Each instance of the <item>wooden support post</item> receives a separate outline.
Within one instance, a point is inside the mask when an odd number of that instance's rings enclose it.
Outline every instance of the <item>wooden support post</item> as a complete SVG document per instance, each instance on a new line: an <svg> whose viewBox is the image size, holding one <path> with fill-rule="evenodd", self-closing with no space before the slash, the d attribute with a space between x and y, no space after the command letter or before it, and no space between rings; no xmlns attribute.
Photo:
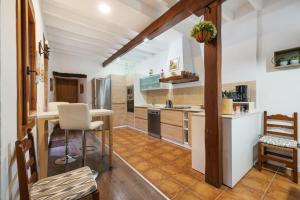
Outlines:
<svg viewBox="0 0 300 200"><path fill-rule="evenodd" d="M222 56L221 47L221 1L216 1L209 6L206 11L204 15L204 19L210 21L216 25L218 32L217 37L212 41L206 44L204 48L205 78L205 146L206 156L205 177L205 181L210 184L216 187L221 187L222 183L222 141L221 107L221 103L222 97L221 92L222 88L221 83L221 65L222 61L221 54Z"/></svg>

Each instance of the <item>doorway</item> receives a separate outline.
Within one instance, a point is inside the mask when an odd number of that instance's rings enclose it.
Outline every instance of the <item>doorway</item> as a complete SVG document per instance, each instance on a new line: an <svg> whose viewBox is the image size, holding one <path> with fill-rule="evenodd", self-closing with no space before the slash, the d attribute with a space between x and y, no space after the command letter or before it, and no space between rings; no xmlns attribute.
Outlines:
<svg viewBox="0 0 300 200"><path fill-rule="evenodd" d="M65 102L74 103L78 103L78 81L77 79L61 78L56 77L55 80L55 89L56 93L55 97L56 97L55 101L58 102Z"/></svg>

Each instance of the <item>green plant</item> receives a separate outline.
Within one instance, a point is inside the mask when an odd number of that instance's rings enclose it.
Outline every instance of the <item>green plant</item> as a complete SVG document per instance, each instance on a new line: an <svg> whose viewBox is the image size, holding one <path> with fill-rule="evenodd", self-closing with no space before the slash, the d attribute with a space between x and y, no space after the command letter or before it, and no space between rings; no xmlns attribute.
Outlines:
<svg viewBox="0 0 300 200"><path fill-rule="evenodd" d="M288 61L289 59L285 57L282 57L278 59L277 62L279 62Z"/></svg>
<svg viewBox="0 0 300 200"><path fill-rule="evenodd" d="M290 56L289 59L292 60L299 60L300 57L299 54L294 54Z"/></svg>
<svg viewBox="0 0 300 200"><path fill-rule="evenodd" d="M214 39L215 38L217 34L217 30L215 25L210 21L201 21L195 25L194 26L191 32L191 36L193 37L197 37L196 36L199 32L203 32L205 31L211 33L211 35L210 39Z"/></svg>

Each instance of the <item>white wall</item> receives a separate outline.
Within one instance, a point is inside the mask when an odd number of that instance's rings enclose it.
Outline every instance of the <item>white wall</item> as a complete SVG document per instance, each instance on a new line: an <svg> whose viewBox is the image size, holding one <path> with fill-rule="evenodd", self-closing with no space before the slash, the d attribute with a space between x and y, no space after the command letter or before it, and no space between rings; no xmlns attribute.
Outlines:
<svg viewBox="0 0 300 200"><path fill-rule="evenodd" d="M6 200L7 199L18 199L19 197L17 171L14 144L17 138L17 75L16 71L17 67L16 58L16 1L6 0L1 0L1 54L1 194L0 199ZM38 0L33 1L36 17L36 44L38 48L38 41L42 40L43 30L43 25ZM43 109L43 83L38 84L38 96L37 98L38 110ZM43 64L43 59L38 57L39 63Z"/></svg>
<svg viewBox="0 0 300 200"><path fill-rule="evenodd" d="M104 68L102 66L100 62L94 59L90 59L83 56L75 56L67 54L57 53L53 52L50 54L49 67L49 77L53 77L51 72L55 71L63 73L68 73L83 74L87 75L87 82L85 90L84 88L85 95L84 102L92 106L92 99L91 80L96 77L105 77L111 74L120 74L122 75L126 73L126 69L124 66L120 66L114 63ZM49 100L53 102L53 92L49 91ZM51 42L50 45L51 47Z"/></svg>
<svg viewBox="0 0 300 200"><path fill-rule="evenodd" d="M222 26L222 82L227 83L243 81L250 81L256 79L256 70L257 66L256 55L257 50L256 46L257 40L257 20L255 12L253 12L243 17L241 17L231 22L229 22Z"/></svg>
<svg viewBox="0 0 300 200"><path fill-rule="evenodd" d="M271 113L280 113L290 115L294 112L300 113L300 87L299 83L300 79L300 68L296 69L278 70L274 69L271 61L274 51L300 46L300 27L298 23L300 19L299 11L300 7L300 2L296 0L275 0L272 5L267 7L261 12L253 12L243 17L228 23L224 25L222 30L223 48L223 70L222 74L223 82L230 82L252 80L257 80L257 90L258 108L262 111L266 110ZM298 166L300 172L300 156ZM300 134L298 140L300 142Z"/></svg>
<svg viewBox="0 0 300 200"><path fill-rule="evenodd" d="M298 23L300 19L299 11L300 7L300 1L293 1L289 4L282 0L280 3L274 5L265 11L262 19L263 27L262 50L262 62L260 74L260 87L259 94L260 100L259 104L262 110L266 110L272 113L278 113L291 114L294 112L300 113L300 69L295 69L276 71L272 68L271 58L274 51L289 48L300 46L300 27ZM300 172L300 160L299 149L298 152L298 169ZM300 125L300 121L298 117L298 128ZM298 134L298 141L300 141L300 134ZM273 27L269 25L273 23Z"/></svg>

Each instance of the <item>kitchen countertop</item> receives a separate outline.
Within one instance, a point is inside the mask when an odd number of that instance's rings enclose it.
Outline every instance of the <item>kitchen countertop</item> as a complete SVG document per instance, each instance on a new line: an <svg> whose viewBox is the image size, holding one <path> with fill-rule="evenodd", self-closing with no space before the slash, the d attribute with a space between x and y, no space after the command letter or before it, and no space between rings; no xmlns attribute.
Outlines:
<svg viewBox="0 0 300 200"><path fill-rule="evenodd" d="M258 111L253 111L255 112L249 112L236 114L230 115L222 115L222 118L236 119L239 118L252 115L256 114L260 114L259 113ZM205 112L201 112L199 113L194 113L193 116L205 116Z"/></svg>
<svg viewBox="0 0 300 200"><path fill-rule="evenodd" d="M163 110L172 110L181 111L196 112L204 112L204 110L199 108L185 108L181 109L175 108L160 108Z"/></svg>
<svg viewBox="0 0 300 200"><path fill-rule="evenodd" d="M178 108L165 108L164 105L162 105L154 106L150 104L148 105L139 105L134 107L141 108L153 109L168 110L182 111L191 112L203 112L204 110L200 108L197 108L197 106L189 106L192 108L182 108L184 109ZM180 105L176 105L179 107L180 107Z"/></svg>

